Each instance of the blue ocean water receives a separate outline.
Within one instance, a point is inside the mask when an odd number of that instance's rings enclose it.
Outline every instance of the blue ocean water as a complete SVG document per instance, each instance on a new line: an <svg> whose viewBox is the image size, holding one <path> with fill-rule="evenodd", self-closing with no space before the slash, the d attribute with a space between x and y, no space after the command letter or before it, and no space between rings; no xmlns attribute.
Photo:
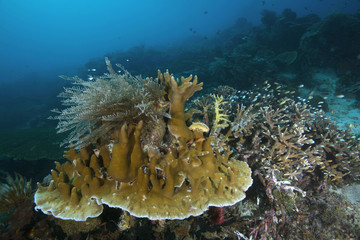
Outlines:
<svg viewBox="0 0 360 240"><path fill-rule="evenodd" d="M314 13L321 17L335 12L356 13L359 4L358 0L347 1L327 0L314 1L310 0L289 2L284 0L270 1L263 0L250 1L225 0L227 1L206 0L194 1L167 1L163 0L151 1L91 1L11 1L1 0L0 5L0 70L1 74L0 83L2 87L1 92L2 99L15 99L4 103L0 112L8 111L9 104L15 104L10 110L21 108L16 101L17 98L38 102L37 98L58 92L61 85L58 75L75 75L90 59L102 57L110 53L138 46L153 47L166 53L168 47L178 45L179 51L195 45L197 41L194 37L207 39L230 27L240 18L245 18L251 24L255 26L261 23L261 14L264 9L281 13L285 8L289 8L296 12L299 17ZM23 116L18 113L8 114L6 123L0 124L1 128L20 127L22 121L30 116ZM221 43L230 40L219 38L216 43L220 49ZM206 47L207 42L203 41L200 46Z"/></svg>
<svg viewBox="0 0 360 240"><path fill-rule="evenodd" d="M295 92L290 98L307 100L308 104L324 112L324 116L332 118L342 131L350 132L349 139L360 139L360 0L169 0L146 1L142 0L109 0L105 1L91 0L64 1L48 0L0 0L0 171L2 177L5 172L18 172L33 180L33 185L47 175L55 159L63 161L62 152L58 147L64 136L55 134L56 121L50 119L52 109L63 109L62 101L56 96L71 84L58 76L78 76L89 81L107 72L104 57L109 58L113 65L119 63L132 74L156 78L158 68L164 72L168 69L177 76L196 74L204 85L203 94L216 93L226 93L224 85L230 86L235 91L259 89L265 91L274 87L275 91L287 87L279 96L281 107L289 101L287 94ZM16 239L7 224L0 224L1 228L9 230L11 239ZM240 233L231 228L234 239L242 239ZM31 240L29 228L23 227L21 231ZM254 230L245 234L256 238ZM224 240L225 235L214 236ZM48 156L56 150L58 154ZM271 211L266 211L265 217L269 215ZM274 234L267 239L276 238Z"/></svg>
<svg viewBox="0 0 360 240"><path fill-rule="evenodd" d="M107 53L140 45L163 47L180 42L193 35L189 28L196 30L197 35L211 35L230 26L239 18L245 18L255 25L260 23L261 11L265 9L281 12L285 8L290 8L300 16L313 13L323 16L335 12L344 12L355 13L360 1L341 1L331 0L313 1L309 0L288 2L284 0L270 1L238 1L234 0L218 1L214 0L186 1L167 1L163 0L151 1L98 1L8 1L2 0L0 4L1 28L0 56L2 77L0 82L12 82L31 73L45 74L49 73L64 74L83 66L89 59L105 55Z"/></svg>

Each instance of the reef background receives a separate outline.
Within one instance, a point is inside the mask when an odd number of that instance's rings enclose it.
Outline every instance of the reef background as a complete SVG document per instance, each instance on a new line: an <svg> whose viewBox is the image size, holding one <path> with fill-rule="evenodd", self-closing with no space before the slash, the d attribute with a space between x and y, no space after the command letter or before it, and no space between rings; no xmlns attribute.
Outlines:
<svg viewBox="0 0 360 240"><path fill-rule="evenodd" d="M2 76L0 82L1 113L0 126L0 163L1 175L20 173L17 179L4 179L2 187L11 182L20 189L29 189L23 178L31 179L32 190L54 167L53 161L65 162L62 156L65 149L58 146L66 135L56 134L56 121L47 119L52 116L51 109L62 108L58 95L68 83L57 75L77 76L89 80L106 72L105 55L114 63L119 63L132 74L155 78L157 69L169 69L177 77L195 74L204 84L204 90L196 94L188 107L203 106L200 102L207 99L210 93L222 95L234 106L228 110L236 111L236 104L265 106L266 101L255 99L256 93L266 96L271 89L279 92L271 106L282 106L292 100L305 99L307 104L331 119L348 138L339 137L337 141L358 141L360 132L360 71L360 17L358 1L325 1L299 1L290 5L280 2L260 1L246 5L239 5L231 0L227 5L218 3L192 5L177 3L163 5L160 9L154 6L144 5L140 7L128 6L128 12L133 13L130 24L124 25L111 5L98 9L98 3L78 3L77 9L86 9L78 16L71 11L66 19L60 5L42 5L52 10L45 14L34 5L30 15L20 15L31 6L18 2L18 11L2 2L0 8L9 10L1 13L9 26L1 29L4 34L0 42L0 47L3 53L0 58ZM1 227L3 239L162 239L244 239L252 237L256 239L334 239L359 239L359 212L357 198L358 166L346 166L352 172L334 182L324 182L321 177L313 181L294 175L294 184L307 192L306 197L297 196L293 199L276 187L264 184L255 176L257 189L250 189L244 202L225 208L225 223L209 225L209 213L181 221L152 222L146 219L136 219L125 215L119 210L105 209L103 215L85 224L62 221L33 210L31 190L13 200L13 205L3 211L3 219ZM54 14L60 21L59 25L44 22ZM295 236L289 236L284 233L303 226ZM161 23L167 19L183 19L178 22L172 20L166 25ZM98 12L111 16L101 21ZM137 24L145 20L152 19L148 24ZM86 19L86 29L80 24ZM135 29L136 24L144 27L139 30ZM19 49L12 55L10 49ZM253 173L259 167L254 164ZM275 203L270 200L271 196L275 198ZM9 21L13 17L19 21ZM27 26L26 20L31 20Z"/></svg>

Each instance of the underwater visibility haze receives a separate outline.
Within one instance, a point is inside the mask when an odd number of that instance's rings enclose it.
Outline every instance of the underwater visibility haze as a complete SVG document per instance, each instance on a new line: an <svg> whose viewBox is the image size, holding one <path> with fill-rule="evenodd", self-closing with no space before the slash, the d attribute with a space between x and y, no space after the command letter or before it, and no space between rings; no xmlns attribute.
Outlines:
<svg viewBox="0 0 360 240"><path fill-rule="evenodd" d="M94 0L64 1L0 1L0 140L0 239L293 239L360 239L360 0L210 0L98 1Z"/></svg>

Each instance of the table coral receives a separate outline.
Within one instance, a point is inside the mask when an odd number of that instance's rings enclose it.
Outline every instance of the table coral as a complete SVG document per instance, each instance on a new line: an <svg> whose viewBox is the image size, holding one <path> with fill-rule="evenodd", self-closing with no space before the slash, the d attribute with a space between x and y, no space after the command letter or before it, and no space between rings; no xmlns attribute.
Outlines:
<svg viewBox="0 0 360 240"><path fill-rule="evenodd" d="M163 94L156 104L169 105L170 118L165 120L165 124L150 126L150 128L165 128L160 135L164 139L156 144L151 140L152 132L149 128L149 116L155 112L143 113L148 117L142 119L136 118L123 120L116 118L112 128L102 136L92 135L91 143L77 150L73 146L65 155L69 161L61 165L57 163L56 170L52 170L52 181L48 187L44 187L39 184L35 197L36 208L59 218L83 221L90 217L95 217L101 214L103 209L103 204L114 207L123 209L138 217L146 217L153 220L164 219L181 219L202 214L210 206L226 206L235 204L245 198L245 191L252 185L251 171L247 164L230 157L231 152L222 153L215 151L211 145L213 138L202 135L210 130L205 124L195 122L191 126L191 121L184 109L186 101L197 91L201 89L203 83L197 83L197 77L192 77L176 79L167 72L163 74L159 72L157 80ZM107 62L112 77L118 79L122 77L113 71L111 65ZM101 129L101 121L92 120L99 125L90 127ZM100 78L101 84L113 83ZM77 143L81 143L82 139L77 139ZM69 110L65 109L62 116ZM91 140L85 136L86 141ZM112 102L112 107L117 104Z"/></svg>

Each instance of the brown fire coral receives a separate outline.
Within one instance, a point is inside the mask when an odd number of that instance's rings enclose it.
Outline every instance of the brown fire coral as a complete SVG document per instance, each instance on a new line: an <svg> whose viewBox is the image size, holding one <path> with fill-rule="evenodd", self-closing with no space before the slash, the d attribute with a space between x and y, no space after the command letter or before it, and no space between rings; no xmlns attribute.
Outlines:
<svg viewBox="0 0 360 240"><path fill-rule="evenodd" d="M210 130L205 127L188 127L187 121L189 117L184 110L185 102L197 91L201 89L202 83L198 84L196 76L177 80L167 72L163 75L159 72L158 80L163 88L164 96L158 101L168 102L171 118L154 127L162 138L160 141L155 142L151 140L152 135L143 135L143 129L147 122L141 120L137 122L118 122L118 127L111 129L108 134L113 139L102 137L92 140L96 143L82 148L78 151L72 148L65 154L69 161L64 164L57 164L56 171L52 171L52 181L48 187L39 186L35 196L36 209L63 219L85 220L89 217L95 217L101 214L104 204L129 211L134 216L152 219L181 219L202 214L210 206L225 206L234 204L245 198L245 191L252 185L251 171L246 163L230 158L231 152L224 154L214 151L211 145L212 137L204 138L203 133Z"/></svg>

